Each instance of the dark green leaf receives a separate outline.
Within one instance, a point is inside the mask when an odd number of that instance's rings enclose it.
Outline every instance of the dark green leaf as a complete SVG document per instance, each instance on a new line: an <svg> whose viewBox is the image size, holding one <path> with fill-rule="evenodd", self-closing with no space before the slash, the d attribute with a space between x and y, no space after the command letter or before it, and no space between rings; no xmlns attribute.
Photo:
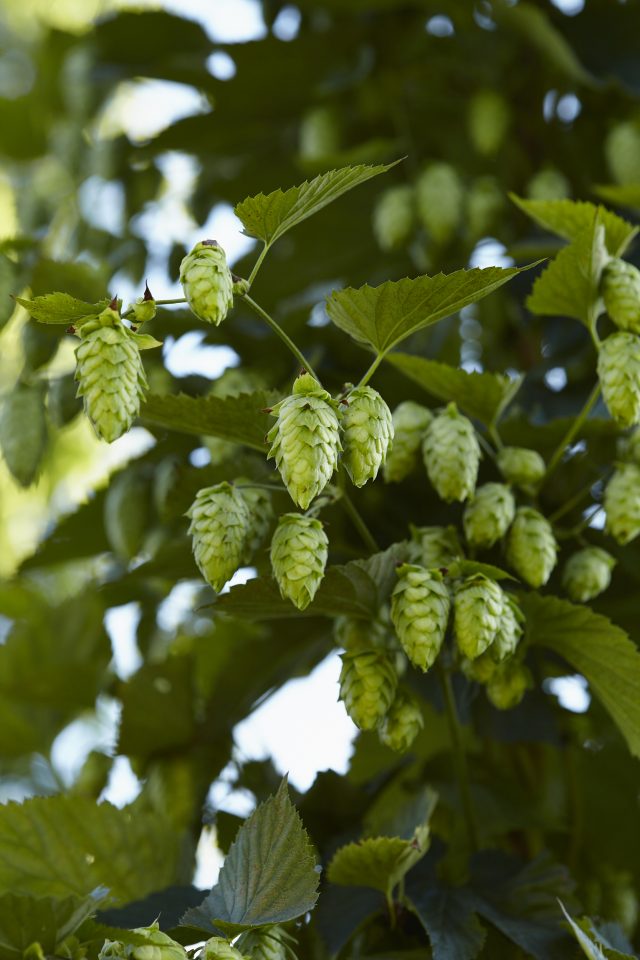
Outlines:
<svg viewBox="0 0 640 960"><path fill-rule="evenodd" d="M182 394L161 396L150 393L142 407L141 419L153 425L190 434L213 436L232 441L266 452L265 436L274 420L264 411L279 399L273 392L260 391L226 398L212 396L202 397L193 397Z"/></svg>
<svg viewBox="0 0 640 960"><path fill-rule="evenodd" d="M409 894L409 902L427 932L433 953L433 960L474 960L478 955L484 943L486 932L474 911L473 898L467 889L443 886L434 878L433 882L418 889L413 885Z"/></svg>
<svg viewBox="0 0 640 960"><path fill-rule="evenodd" d="M99 903L105 897L106 891L97 889L92 895L82 899L71 897L59 900L8 893L0 894L0 960L20 960L25 949L37 941L46 954L53 954L57 946L68 936L75 932L96 910Z"/></svg>
<svg viewBox="0 0 640 960"><path fill-rule="evenodd" d="M570 915L562 903L560 905L572 932L582 951L589 960L637 960L636 956L628 953L624 953L607 945L600 940L589 919L585 918L576 922Z"/></svg>
<svg viewBox="0 0 640 960"><path fill-rule="evenodd" d="M30 486L35 479L45 450L47 439L47 428L44 407L44 393L41 386L28 386L19 384L2 398L0 408L0 447L6 463L13 476L24 487Z"/></svg>

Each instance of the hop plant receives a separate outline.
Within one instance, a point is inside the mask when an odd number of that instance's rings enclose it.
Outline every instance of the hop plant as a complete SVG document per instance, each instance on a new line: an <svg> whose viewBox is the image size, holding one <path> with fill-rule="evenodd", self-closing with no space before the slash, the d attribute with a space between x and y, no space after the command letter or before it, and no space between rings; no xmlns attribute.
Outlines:
<svg viewBox="0 0 640 960"><path fill-rule="evenodd" d="M465 657L460 657L459 664L462 673L470 680L481 684L486 685L497 669L498 663L493 655L493 650L496 641L495 640L487 652L472 660Z"/></svg>
<svg viewBox="0 0 640 960"><path fill-rule="evenodd" d="M621 332L612 334L603 340L599 348L598 363L598 373L604 399L608 409L614 419L624 428L640 422L640 338L633 333Z"/></svg>
<svg viewBox="0 0 640 960"><path fill-rule="evenodd" d="M341 656L342 666L339 680L340 688L339 698L344 702L348 715L361 730L374 730L384 717L394 699L397 686L397 675L389 658L380 651L369 650L364 652L346 653Z"/></svg>
<svg viewBox="0 0 640 960"><path fill-rule="evenodd" d="M611 175L617 183L623 185L637 182L640 165L640 129L635 121L626 121L616 124L609 132L605 141L605 154Z"/></svg>
<svg viewBox="0 0 640 960"><path fill-rule="evenodd" d="M429 425L423 443L423 456L428 475L439 496L447 502L464 501L474 490L477 478L480 456L480 448L474 428L469 420L458 412L455 403L450 403Z"/></svg>
<svg viewBox="0 0 640 960"><path fill-rule="evenodd" d="M493 642L489 649L490 656L496 661L502 661L512 656L515 652L523 632L524 616L515 598L508 593L503 593L504 603L502 614Z"/></svg>
<svg viewBox="0 0 640 960"><path fill-rule="evenodd" d="M469 105L468 121L470 138L477 152L482 155L491 156L499 150L506 134L510 119L510 112L508 104L504 97L495 90L485 89L477 92L472 98Z"/></svg>
<svg viewBox="0 0 640 960"><path fill-rule="evenodd" d="M464 190L456 170L448 163L431 163L418 178L415 188L418 214L422 222L436 243L445 244L451 239L461 221L464 199Z"/></svg>
<svg viewBox="0 0 640 960"><path fill-rule="evenodd" d="M467 541L473 546L489 548L505 535L515 516L515 501L512 493L508 486L500 483L487 483L477 489L471 499L466 506L463 517L463 524Z"/></svg>
<svg viewBox="0 0 640 960"><path fill-rule="evenodd" d="M602 274L601 289L604 305L611 319L621 330L640 333L640 272L634 265L619 258L612 258L605 267Z"/></svg>
<svg viewBox="0 0 640 960"><path fill-rule="evenodd" d="M326 486L338 464L338 459L341 449L338 414L329 395L310 374L304 373L295 380L292 394L274 406L271 412L278 419L267 435L271 447L267 457L274 458L283 480L294 502L304 510Z"/></svg>
<svg viewBox="0 0 640 960"><path fill-rule="evenodd" d="M614 538L617 542L623 545L628 543L640 534L640 467L635 464L619 464L604 491L604 504L606 515L606 529Z"/></svg>
<svg viewBox="0 0 640 960"><path fill-rule="evenodd" d="M353 618L354 617L341 616L334 619L334 639L337 646L342 647L349 652L354 652L375 649L380 649L386 647L387 630L383 624L377 620L373 621Z"/></svg>
<svg viewBox="0 0 640 960"><path fill-rule="evenodd" d="M241 560L241 564L248 565L256 553L263 545L273 519L273 510L270 496L268 492L258 487L250 486L241 486L239 491L247 506L250 519L245 540L244 550ZM242 478L237 478L236 483L241 484L246 481Z"/></svg>
<svg viewBox="0 0 640 960"><path fill-rule="evenodd" d="M404 564L397 570L399 578L391 597L391 618L402 646L410 661L422 671L428 670L436 659L444 641L450 609L450 597L442 576L437 570L428 570L418 565Z"/></svg>
<svg viewBox="0 0 640 960"><path fill-rule="evenodd" d="M413 471L418 462L418 457L424 434L433 418L431 411L419 404L412 401L405 401L396 408L392 415L393 429L394 433L392 446L388 451L383 473L385 482L400 482Z"/></svg>
<svg viewBox="0 0 640 960"><path fill-rule="evenodd" d="M522 579L535 589L546 584L556 564L558 547L550 524L542 514L530 507L521 507L516 512L515 518L508 535L507 546L507 560Z"/></svg>
<svg viewBox="0 0 640 960"><path fill-rule="evenodd" d="M481 574L467 578L457 589L454 598L454 633L457 646L461 654L469 660L473 660L482 655L492 644L499 628L506 604L504 593L497 583Z"/></svg>
<svg viewBox="0 0 640 960"><path fill-rule="evenodd" d="M194 315L204 322L211 323L217 326L225 319L233 303L233 279L226 260L225 252L215 240L205 240L196 244L189 254L184 257L180 266L180 281L190 308Z"/></svg>
<svg viewBox="0 0 640 960"><path fill-rule="evenodd" d="M413 232L415 221L415 208L414 193L412 187L408 185L400 185L386 190L381 196L375 208L373 216L373 231L379 246L383 251L387 251L400 248L406 244Z"/></svg>
<svg viewBox="0 0 640 960"><path fill-rule="evenodd" d="M446 567L454 560L462 556L463 551L459 541L457 531L454 526L440 527L442 526L418 527L410 525L412 539L409 546L409 555L411 561L428 569Z"/></svg>
<svg viewBox="0 0 640 960"><path fill-rule="evenodd" d="M183 946L161 931L157 922L148 927L136 928L132 931L138 940L144 939L144 943L128 944L117 941L105 940L98 956L100 960L116 960L121 957L125 960L187 960L187 955Z"/></svg>
<svg viewBox="0 0 640 960"><path fill-rule="evenodd" d="M496 709L505 710L512 709L520 703L525 693L533 684L531 674L527 667L516 659L510 659L498 665L486 684L486 692L488 698Z"/></svg>
<svg viewBox="0 0 640 960"><path fill-rule="evenodd" d="M618 451L620 459L640 466L640 428L636 428L627 436L618 440Z"/></svg>
<svg viewBox="0 0 640 960"><path fill-rule="evenodd" d="M289 513L281 516L271 542L271 563L274 576L278 584L282 597L291 601L298 609L303 610L312 602L323 578L328 555L328 541L321 522L317 519L294 513Z"/></svg>
<svg viewBox="0 0 640 960"><path fill-rule="evenodd" d="M416 698L407 691L398 691L380 727L379 735L382 742L396 752L403 753L407 751L424 725L424 719L422 711Z"/></svg>
<svg viewBox="0 0 640 960"><path fill-rule="evenodd" d="M206 941L202 949L201 956L202 960L245 960L244 955L224 938L215 936Z"/></svg>
<svg viewBox="0 0 640 960"><path fill-rule="evenodd" d="M251 517L245 500L239 491L226 482L199 490L187 514L191 521L189 532L192 536L194 557L205 580L218 592L236 571L241 562L251 524Z"/></svg>
<svg viewBox="0 0 640 960"><path fill-rule="evenodd" d="M569 596L574 602L585 602L594 598L606 590L610 584L612 571L617 561L606 551L598 547L590 546L575 552L566 562L563 573L563 585Z"/></svg>
<svg viewBox="0 0 640 960"><path fill-rule="evenodd" d="M497 464L500 471L507 482L527 491L536 486L544 476L546 467L543 459L538 452L530 449L517 447L504 447L499 452L497 458Z"/></svg>
<svg viewBox="0 0 640 960"><path fill-rule="evenodd" d="M253 960L286 960L288 955L286 942L293 939L281 926L274 924L269 926L253 929L244 934L239 942L246 956Z"/></svg>
<svg viewBox="0 0 640 960"><path fill-rule="evenodd" d="M344 447L343 463L354 485L360 487L377 476L379 468L385 461L388 449L393 439L393 427L391 413L383 398L369 386L353 389L348 395L346 408L342 416Z"/></svg>

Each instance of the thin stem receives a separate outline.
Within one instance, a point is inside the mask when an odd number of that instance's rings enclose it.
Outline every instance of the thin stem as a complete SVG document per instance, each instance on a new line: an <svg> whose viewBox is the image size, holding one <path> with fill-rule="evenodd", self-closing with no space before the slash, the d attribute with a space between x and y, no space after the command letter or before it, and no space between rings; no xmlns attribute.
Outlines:
<svg viewBox="0 0 640 960"><path fill-rule="evenodd" d="M292 340L273 318L258 304L247 294L241 294L242 298L247 304L273 331L282 341L296 358L302 368L306 369L315 379L320 380L310 364Z"/></svg>
<svg viewBox="0 0 640 960"><path fill-rule="evenodd" d="M252 284L264 260L269 249L269 245L265 243L265 244L249 276L248 281L249 287Z"/></svg>
<svg viewBox="0 0 640 960"><path fill-rule="evenodd" d="M164 299L160 299L155 301L156 305L166 305L184 303L188 302L186 298L182 297L183 298Z"/></svg>
<svg viewBox="0 0 640 960"><path fill-rule="evenodd" d="M579 490L564 504L548 517L549 522L552 524L554 523L567 513L571 511L587 494L589 494L596 480L591 480L588 485L583 487Z"/></svg>
<svg viewBox="0 0 640 960"><path fill-rule="evenodd" d="M380 352L376 357L359 382L357 386L358 388L366 385L386 355Z"/></svg>
<svg viewBox="0 0 640 960"><path fill-rule="evenodd" d="M496 454L490 444L483 435L476 431L476 435L478 439L480 445L485 452L492 460L496 461Z"/></svg>
<svg viewBox="0 0 640 960"><path fill-rule="evenodd" d="M504 445L499 433L497 425L495 423L491 423L488 428L489 435L495 445L497 450L499 451L503 449Z"/></svg>
<svg viewBox="0 0 640 960"><path fill-rule="evenodd" d="M600 392L600 384L598 381L593 388L582 409L561 441L551 458L547 467L543 482L546 482L558 466L566 450L571 444L580 431L589 414L599 398Z"/></svg>
<svg viewBox="0 0 640 960"><path fill-rule="evenodd" d="M344 473L342 469L338 475L338 480L341 496L340 498L355 527L356 527L363 541L369 550L373 553L379 552L380 548L365 522L346 491Z"/></svg>
<svg viewBox="0 0 640 960"><path fill-rule="evenodd" d="M470 790L467 762L462 742L460 721L458 715L449 671L438 663L438 671L443 692L453 754L453 758L466 824L470 846L474 852L478 850L478 838Z"/></svg>
<svg viewBox="0 0 640 960"><path fill-rule="evenodd" d="M244 482L239 484L234 484L236 489L261 489L278 492L287 492L286 487L283 485L279 484Z"/></svg>

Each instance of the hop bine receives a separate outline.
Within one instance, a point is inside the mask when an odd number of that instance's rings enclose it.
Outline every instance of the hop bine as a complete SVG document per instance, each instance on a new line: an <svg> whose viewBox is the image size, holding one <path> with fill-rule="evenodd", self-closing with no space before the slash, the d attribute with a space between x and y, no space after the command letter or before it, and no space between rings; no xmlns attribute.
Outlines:
<svg viewBox="0 0 640 960"><path fill-rule="evenodd" d="M506 603L503 591L496 582L479 574L465 580L456 590L454 598L454 633L457 646L461 654L469 660L474 660L485 652L493 643L501 623Z"/></svg>
<svg viewBox="0 0 640 960"><path fill-rule="evenodd" d="M617 561L608 552L598 547L590 546L577 551L568 559L563 572L563 585L569 596L575 602L586 602L596 597L606 590L610 586L612 571Z"/></svg>
<svg viewBox="0 0 640 960"><path fill-rule="evenodd" d="M629 463L618 465L613 475L606 486L604 494L604 504L606 515L606 529L618 543L624 545L630 542L640 534L640 467L635 464Z"/></svg>
<svg viewBox="0 0 640 960"><path fill-rule="evenodd" d="M393 439L393 427L391 413L383 398L369 386L355 388L349 393L342 419L344 446L343 462L346 470L355 486L360 487L377 476L379 468L385 461L389 447Z"/></svg>
<svg viewBox="0 0 640 960"><path fill-rule="evenodd" d="M196 562L204 578L216 591L220 591L240 565L251 525L251 517L247 504L240 491L226 482L199 491L187 514L191 519L189 531L193 538L193 551Z"/></svg>
<svg viewBox="0 0 640 960"><path fill-rule="evenodd" d="M512 493L507 485L499 483L487 483L477 489L465 508L463 522L466 539L472 546L490 548L505 535L515 516L515 501Z"/></svg>
<svg viewBox="0 0 640 960"><path fill-rule="evenodd" d="M458 412L455 403L450 403L429 425L423 443L423 456L428 475L439 496L447 502L466 500L475 488L480 458L480 448L474 428L469 420Z"/></svg>
<svg viewBox="0 0 640 960"><path fill-rule="evenodd" d="M628 427L640 422L640 338L633 333L622 332L612 334L603 340L599 348L598 363L598 374L605 403L612 417L623 427Z"/></svg>
<svg viewBox="0 0 640 960"><path fill-rule="evenodd" d="M422 671L428 670L435 661L444 641L450 609L450 597L441 573L436 570L428 570L417 565L403 564L398 570L399 578L391 598L391 617L401 644L410 661Z"/></svg>
<svg viewBox="0 0 640 960"><path fill-rule="evenodd" d="M424 719L422 711L416 698L407 691L398 691L383 721L379 731L380 740L387 746L396 752L403 753L407 751L424 725Z"/></svg>
<svg viewBox="0 0 640 960"><path fill-rule="evenodd" d="M320 520L295 513L289 513L280 517L271 545L271 563L274 576L278 584L282 597L291 601L298 609L303 610L312 602L323 578L328 555L328 541Z"/></svg>
<svg viewBox="0 0 640 960"><path fill-rule="evenodd" d="M532 587L537 588L546 584L556 564L558 547L551 526L544 516L531 507L521 507L516 512L516 516L509 532L507 543L507 559L516 572Z"/></svg>
<svg viewBox="0 0 640 960"><path fill-rule="evenodd" d="M217 326L224 321L233 303L233 277L227 265L224 251L215 240L205 240L196 244L189 254L185 256L180 265L180 280L189 306L194 315L204 322L211 323Z"/></svg>
<svg viewBox="0 0 640 960"><path fill-rule="evenodd" d="M344 702L348 715L361 730L374 730L386 714L394 699L397 686L397 676L390 660L387 655L379 651L370 650L365 652L347 653L342 655L342 668L339 681L340 685L340 699Z"/></svg>
<svg viewBox="0 0 640 960"><path fill-rule="evenodd" d="M405 401L396 408L392 414L393 432L393 444L388 451L383 473L385 482L400 482L412 472L418 463L418 458L424 435L426 430L433 418L431 411L425 407L412 401Z"/></svg>

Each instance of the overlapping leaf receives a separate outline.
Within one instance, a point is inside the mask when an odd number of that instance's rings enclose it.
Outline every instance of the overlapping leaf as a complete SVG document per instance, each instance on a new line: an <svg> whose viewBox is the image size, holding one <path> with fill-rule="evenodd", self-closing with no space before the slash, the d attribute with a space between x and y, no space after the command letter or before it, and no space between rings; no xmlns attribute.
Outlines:
<svg viewBox="0 0 640 960"><path fill-rule="evenodd" d="M223 398L213 396L193 397L183 394L162 396L150 393L141 409L141 418L150 424L190 434L213 436L239 443L256 449L262 452L266 450L265 436L272 422L265 410L280 398L274 392L259 391Z"/></svg>

